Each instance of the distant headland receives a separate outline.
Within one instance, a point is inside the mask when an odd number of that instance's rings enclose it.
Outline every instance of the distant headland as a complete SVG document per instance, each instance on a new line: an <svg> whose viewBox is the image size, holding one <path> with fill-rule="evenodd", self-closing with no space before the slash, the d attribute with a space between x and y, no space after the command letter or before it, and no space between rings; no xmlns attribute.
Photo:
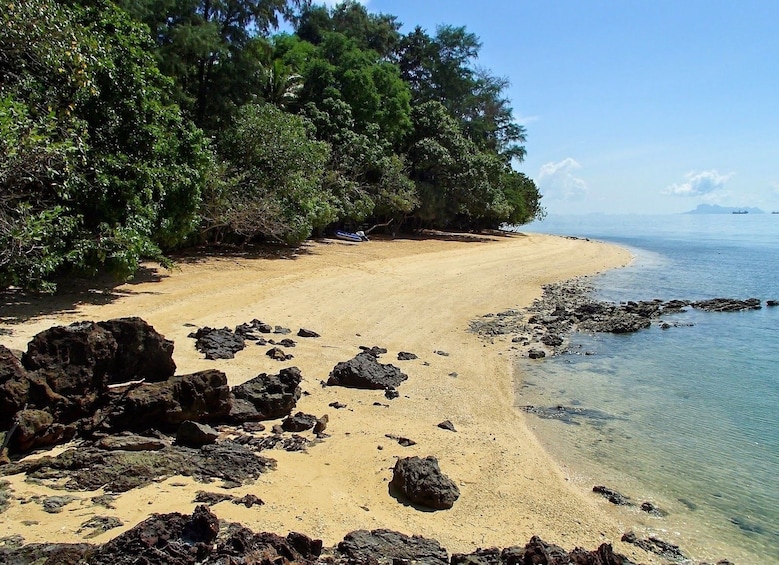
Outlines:
<svg viewBox="0 0 779 565"><path fill-rule="evenodd" d="M699 204L695 209L684 213L687 214L762 214L766 213L762 209L751 207L725 207L717 205L703 204Z"/></svg>

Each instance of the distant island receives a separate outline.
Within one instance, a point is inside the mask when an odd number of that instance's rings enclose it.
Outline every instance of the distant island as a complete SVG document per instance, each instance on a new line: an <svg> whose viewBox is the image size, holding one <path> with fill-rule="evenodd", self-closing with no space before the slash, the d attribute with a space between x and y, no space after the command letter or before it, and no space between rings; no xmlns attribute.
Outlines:
<svg viewBox="0 0 779 565"><path fill-rule="evenodd" d="M703 204L699 204L696 209L684 213L687 214L748 214L762 214L766 213L762 209L751 207L725 207L717 205Z"/></svg>

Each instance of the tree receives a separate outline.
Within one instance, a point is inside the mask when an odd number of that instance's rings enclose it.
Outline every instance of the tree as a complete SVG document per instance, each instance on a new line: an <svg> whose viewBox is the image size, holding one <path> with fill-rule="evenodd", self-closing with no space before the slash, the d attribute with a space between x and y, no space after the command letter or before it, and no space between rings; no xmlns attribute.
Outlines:
<svg viewBox="0 0 779 565"><path fill-rule="evenodd" d="M431 101L440 102L454 118L459 121L464 132L480 149L500 153L508 163L512 160L523 161L525 154L526 133L524 127L514 122L512 109L509 101L503 94L509 85L508 80L491 75L488 71L474 67L481 47L478 37L463 27L439 26L435 36L431 37L419 27L401 39L396 52L396 61L403 79L409 84L415 105Z"/></svg>
<svg viewBox="0 0 779 565"><path fill-rule="evenodd" d="M240 109L232 128L225 134L220 151L226 160L225 182L206 195L206 206L210 213L205 230L212 232L211 238L216 239L220 233L227 231L239 235L245 240L262 237L294 243L309 237L313 229L325 226L335 220L334 205L329 196L322 188L322 181L329 154L329 147L326 143L313 140L309 132L309 126L304 119L282 111L268 103L246 105Z"/></svg>
<svg viewBox="0 0 779 565"><path fill-rule="evenodd" d="M277 28L281 18L291 18L293 7L299 4L299 0L119 0L119 4L134 17L148 25L157 44L157 55L161 70L174 79L178 88L178 101L198 126L214 131L227 126L237 108L250 101L262 89L263 65L268 65L270 48L265 38L271 30Z"/></svg>
<svg viewBox="0 0 779 565"><path fill-rule="evenodd" d="M90 270L106 267L119 274L131 274L142 258L162 258L161 250L182 243L195 228L201 189L211 158L202 134L182 119L178 107L169 100L170 82L160 74L149 51L150 43L145 31L109 2L91 2L91 7L66 7L48 0L31 0L17 4L6 2L2 11L0 70L12 69L2 73L0 116L2 168L1 237L5 246L0 285L46 286L57 269L70 268Z"/></svg>

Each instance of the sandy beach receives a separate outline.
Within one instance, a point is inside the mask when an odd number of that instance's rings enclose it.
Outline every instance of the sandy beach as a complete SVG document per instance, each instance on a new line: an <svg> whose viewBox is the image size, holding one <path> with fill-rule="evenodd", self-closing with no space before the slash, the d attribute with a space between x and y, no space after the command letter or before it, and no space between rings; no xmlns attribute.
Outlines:
<svg viewBox="0 0 779 565"><path fill-rule="evenodd" d="M567 549L580 546L592 549L605 541L636 561L653 562L650 556L618 540L631 525L629 512L613 508L603 499L573 487L531 434L526 417L514 408L511 337L490 343L467 331L469 321L484 314L529 305L545 283L618 267L630 261L627 250L597 242L543 235L441 236L422 239L373 240L359 245L331 240L308 242L294 253L274 255L228 254L181 258L172 271L151 267L140 280L109 289L16 304L3 303L1 344L24 351L31 336L53 325L139 315L175 343L174 357L179 375L213 367L224 371L233 386L264 372L273 373L292 364L302 369L304 394L295 410L329 418L328 438L304 452L290 453L275 449L262 454L278 460L278 469L263 475L257 482L229 492L237 496L252 492L266 503L249 509L223 501L212 508L221 520L237 521L256 531L299 531L333 545L354 529L387 528L437 539L452 553L482 547L524 544L533 534ZM0 517L5 535L20 534L27 541L80 541L79 526L94 514L119 517L124 524L89 541L102 543L155 512L192 512L196 490L223 492L216 483L207 486L180 476L120 495L113 510L95 506L90 499L97 493L70 493L77 497L58 514L45 514L40 504L19 502L37 495L63 494L10 476L13 501ZM266 348L250 344L232 360L206 361L187 336L195 326L232 327L256 318L273 325L316 330L322 338L297 341L293 360L281 363L266 357ZM388 495L388 483L397 457L436 455L442 470L458 484L462 495L450 511L422 512ZM410 378L398 388L401 397L390 401L380 392L320 386L336 363L352 358L362 345L388 348L380 362L398 365ZM386 433L413 439L417 445L402 447ZM398 351L414 352L418 360L396 361ZM442 420L451 420L457 432L436 427ZM347 406L337 410L328 405L337 401Z"/></svg>

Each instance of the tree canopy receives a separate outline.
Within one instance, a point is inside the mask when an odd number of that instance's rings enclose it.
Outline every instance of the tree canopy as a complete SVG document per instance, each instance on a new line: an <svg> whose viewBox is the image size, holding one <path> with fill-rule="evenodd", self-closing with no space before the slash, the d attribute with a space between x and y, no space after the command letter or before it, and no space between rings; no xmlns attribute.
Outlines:
<svg viewBox="0 0 779 565"><path fill-rule="evenodd" d="M537 186L516 168L525 156L526 130L516 122L506 93L509 83L477 65L482 41L464 27L440 26L433 35L418 26L406 34L395 16L370 12L360 3L350 0L331 8L295 0L0 0L0 288L11 286L50 289L58 275L109 270L125 277L144 259L164 261L166 252L184 245L268 239L293 243L335 227L393 221L396 228L476 229L524 223L543 214ZM281 21L290 22L293 32L277 33Z"/></svg>

